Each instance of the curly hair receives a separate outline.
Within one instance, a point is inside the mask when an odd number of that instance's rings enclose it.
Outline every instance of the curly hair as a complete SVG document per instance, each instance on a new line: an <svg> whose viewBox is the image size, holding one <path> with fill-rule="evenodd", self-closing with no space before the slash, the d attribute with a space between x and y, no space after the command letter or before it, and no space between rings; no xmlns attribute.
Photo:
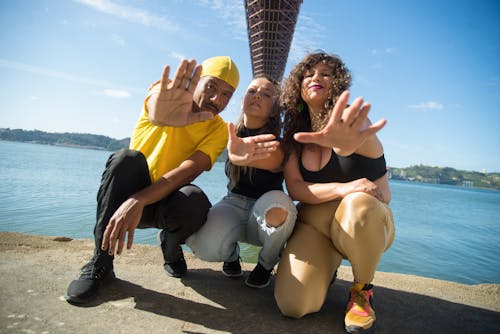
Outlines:
<svg viewBox="0 0 500 334"><path fill-rule="evenodd" d="M272 83L274 88L273 105L268 119L265 125L259 129L258 134L273 134L277 138L279 138L281 134L282 120L282 109L280 105L279 100L281 93L281 87L279 83L268 75L261 75L253 78L252 81L259 78L263 78ZM228 185L228 189L233 189L242 174L245 173L249 174L251 178L254 173L255 168L247 166L241 166L233 165L228 158L226 161L225 169L229 179ZM236 133L238 137L245 137L244 117L244 113L242 112L235 126L236 128Z"/></svg>
<svg viewBox="0 0 500 334"><path fill-rule="evenodd" d="M309 54L292 69L284 84L281 96L281 103L284 109L284 134L282 144L287 159L293 151L300 157L302 145L294 140L293 135L298 132L304 132L315 131L318 129L313 129L308 107L301 97L301 85L305 75L309 70L319 63L327 65L331 70L333 80L333 84L329 91L329 97L325 103L323 116L320 124L320 128L324 127L328 120L334 105L341 93L350 87L352 79L350 72L342 61L339 56L322 52Z"/></svg>

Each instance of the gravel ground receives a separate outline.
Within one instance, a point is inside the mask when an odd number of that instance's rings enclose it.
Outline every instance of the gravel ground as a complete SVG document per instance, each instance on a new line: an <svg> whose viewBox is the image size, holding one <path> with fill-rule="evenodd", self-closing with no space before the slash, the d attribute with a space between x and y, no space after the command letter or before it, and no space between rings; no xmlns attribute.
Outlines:
<svg viewBox="0 0 500 334"><path fill-rule="evenodd" d="M349 267L340 267L337 281L331 289L321 311L298 320L282 317L274 301L272 285L259 291L244 286L244 279L227 279L220 273L221 263L206 263L186 254L189 271L185 278L179 279L167 277L163 270L160 247L138 244L115 260L116 280L100 292L95 301L85 306L73 306L62 298L68 285L92 254L93 241L2 232L0 238L0 333L246 333L343 333L343 315L352 276ZM410 275L377 272L375 280L375 307L377 314L376 333L500 333L500 284L465 285ZM243 267L246 276L254 265L244 263Z"/></svg>

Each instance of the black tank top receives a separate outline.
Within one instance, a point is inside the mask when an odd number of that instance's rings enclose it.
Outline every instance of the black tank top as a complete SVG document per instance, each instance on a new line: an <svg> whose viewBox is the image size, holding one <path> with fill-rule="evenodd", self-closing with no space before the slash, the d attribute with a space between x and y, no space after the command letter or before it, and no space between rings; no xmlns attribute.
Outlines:
<svg viewBox="0 0 500 334"><path fill-rule="evenodd" d="M350 182L362 178L366 178L373 181L386 174L386 163L384 155L374 159L355 154L345 157L336 155L332 149L332 154L330 159L326 165L321 170L314 172L308 170L303 166L301 158L299 161L299 169L304 181L316 183L341 182Z"/></svg>

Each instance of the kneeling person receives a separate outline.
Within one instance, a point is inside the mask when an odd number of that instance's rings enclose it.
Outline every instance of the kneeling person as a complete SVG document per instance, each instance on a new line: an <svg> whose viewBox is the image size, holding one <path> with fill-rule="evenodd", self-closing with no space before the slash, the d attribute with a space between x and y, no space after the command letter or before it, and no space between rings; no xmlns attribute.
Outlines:
<svg viewBox="0 0 500 334"><path fill-rule="evenodd" d="M70 303L84 303L94 296L102 284L115 277L113 269L114 254L121 254L127 236L127 249L132 246L135 228L161 228L160 236L165 270L169 276L182 277L188 271L181 246L189 236L198 230L205 222L211 203L201 189L190 183L204 171L210 169L226 145L228 138L226 125L218 114L226 107L239 82L238 68L227 55L206 59L200 67L194 60L182 60L172 80L168 78L170 68L166 65L161 80L152 89L147 98L131 139L130 149L124 149L112 154L106 163L97 197L97 207L96 224L94 229L95 245L93 258L82 268L80 276L69 284L65 298Z"/></svg>

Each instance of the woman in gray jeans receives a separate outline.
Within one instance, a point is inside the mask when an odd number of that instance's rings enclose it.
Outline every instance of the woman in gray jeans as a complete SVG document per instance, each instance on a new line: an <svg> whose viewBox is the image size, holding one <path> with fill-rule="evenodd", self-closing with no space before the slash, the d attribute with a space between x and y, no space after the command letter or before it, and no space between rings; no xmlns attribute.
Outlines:
<svg viewBox="0 0 500 334"><path fill-rule="evenodd" d="M281 112L278 101L280 90L279 84L267 77L259 77L253 79L247 89L242 102L242 113L236 125L229 123L228 159L226 163L226 174L228 178L227 195L210 209L206 222L200 230L187 239L186 243L197 257L205 261L224 262L222 272L229 277L242 277L238 242L243 242L262 247L259 252L258 263L245 281L247 287L262 288L269 285L272 270L279 260L279 256L294 227L297 212L294 203L283 190L283 181L282 164L284 156L278 138L281 131Z"/></svg>

